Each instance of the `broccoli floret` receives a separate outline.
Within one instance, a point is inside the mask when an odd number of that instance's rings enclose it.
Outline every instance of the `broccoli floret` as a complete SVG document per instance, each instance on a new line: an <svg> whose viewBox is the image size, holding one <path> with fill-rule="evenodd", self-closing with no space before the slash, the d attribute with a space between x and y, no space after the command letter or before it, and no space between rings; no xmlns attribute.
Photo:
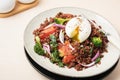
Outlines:
<svg viewBox="0 0 120 80"><path fill-rule="evenodd" d="M37 35L35 38L36 42L36 44L34 46L34 50L37 54L42 55L46 54L45 53L42 47L40 41L40 39Z"/></svg>
<svg viewBox="0 0 120 80"><path fill-rule="evenodd" d="M102 45L102 41L100 37L93 37L92 40L93 44L97 47L101 47Z"/></svg>
<svg viewBox="0 0 120 80"><path fill-rule="evenodd" d="M40 55L44 55L45 52L44 51L37 42L34 47L34 51L38 54Z"/></svg>

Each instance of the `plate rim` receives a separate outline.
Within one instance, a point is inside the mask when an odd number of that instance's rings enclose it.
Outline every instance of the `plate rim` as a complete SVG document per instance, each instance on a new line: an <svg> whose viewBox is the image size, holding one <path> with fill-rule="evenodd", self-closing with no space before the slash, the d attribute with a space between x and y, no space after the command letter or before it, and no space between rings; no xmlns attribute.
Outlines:
<svg viewBox="0 0 120 80"><path fill-rule="evenodd" d="M62 75L56 74L45 69L35 62L30 56L26 50L24 46L24 49L26 56L28 60L35 70L36 70L41 73L42 73L43 76L47 76L50 80L50 78L53 79L55 78L50 77L50 75L45 74L43 71L46 70L45 72L49 72L52 76L52 74L55 75L59 76L61 77L59 78L63 77L62 79L65 79L64 77L66 77L67 79L70 78L70 80L74 78L75 79L80 79L80 78L84 80L84 79L87 80L90 78L90 80L95 80L99 78L102 79L107 76L111 74L110 73L114 71L114 70L117 66L119 62L119 60L114 64L116 65L114 65L108 70L98 75L93 76L89 77L76 77L64 76ZM37 66L33 65L36 64L37 64ZM39 69L40 67L41 69ZM42 69L42 71L40 70ZM39 67L39 68L38 69L38 67ZM107 73L107 74L106 75L106 73ZM56 79L56 76L55 77ZM61 79L60 79L60 80L61 80Z"/></svg>

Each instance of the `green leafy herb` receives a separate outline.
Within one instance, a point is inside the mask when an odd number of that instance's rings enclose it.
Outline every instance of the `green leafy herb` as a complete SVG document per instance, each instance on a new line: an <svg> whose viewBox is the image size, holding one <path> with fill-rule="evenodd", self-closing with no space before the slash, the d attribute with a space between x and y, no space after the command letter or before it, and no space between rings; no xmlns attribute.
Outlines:
<svg viewBox="0 0 120 80"><path fill-rule="evenodd" d="M53 57L58 58L59 58L59 52L56 50L55 50L52 52L53 56Z"/></svg>
<svg viewBox="0 0 120 80"><path fill-rule="evenodd" d="M34 47L34 51L40 55L44 55L44 51L37 42Z"/></svg>
<svg viewBox="0 0 120 80"><path fill-rule="evenodd" d="M97 47L101 47L102 45L102 41L100 37L93 37L92 40L93 44Z"/></svg>
<svg viewBox="0 0 120 80"><path fill-rule="evenodd" d="M40 39L37 35L35 38L36 42L36 44L34 46L34 50L37 54L42 55L46 54L45 53L42 47L40 41Z"/></svg>
<svg viewBox="0 0 120 80"><path fill-rule="evenodd" d="M100 57L95 60L96 63L100 62L101 58Z"/></svg>
<svg viewBox="0 0 120 80"><path fill-rule="evenodd" d="M93 49L93 47L91 47L90 51L90 55L92 55Z"/></svg>
<svg viewBox="0 0 120 80"><path fill-rule="evenodd" d="M51 62L53 63L57 63L61 61L58 57L55 57L52 53L51 55Z"/></svg>
<svg viewBox="0 0 120 80"><path fill-rule="evenodd" d="M56 38L52 33L50 36L51 41L56 43Z"/></svg>
<svg viewBox="0 0 120 80"><path fill-rule="evenodd" d="M62 62L58 62L58 66L63 67L64 67L64 64Z"/></svg>
<svg viewBox="0 0 120 80"><path fill-rule="evenodd" d="M63 25L65 22L71 20L69 19L58 18L55 18L54 21L58 24L59 24Z"/></svg>
<svg viewBox="0 0 120 80"><path fill-rule="evenodd" d="M64 67L64 64L63 64L61 59L60 59L58 51L56 52L57 51L51 53L51 62L53 63L57 63L59 65L57 66Z"/></svg>
<svg viewBox="0 0 120 80"><path fill-rule="evenodd" d="M51 55L51 62L53 63L57 63L59 65L57 66L63 67L64 66L61 59L60 59L58 50L57 49L58 44L57 43L56 38L53 34L51 35L50 36L50 46L52 49L50 57Z"/></svg>
<svg viewBox="0 0 120 80"><path fill-rule="evenodd" d="M51 42L50 40L50 45L53 51L57 48L58 45L56 41L56 37L52 34L51 36L50 34L50 38Z"/></svg>

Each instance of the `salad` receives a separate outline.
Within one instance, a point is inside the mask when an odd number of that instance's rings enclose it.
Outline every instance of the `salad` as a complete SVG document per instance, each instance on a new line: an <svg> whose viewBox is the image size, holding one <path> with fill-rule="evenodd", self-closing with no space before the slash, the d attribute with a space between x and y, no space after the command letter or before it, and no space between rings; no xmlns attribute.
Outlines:
<svg viewBox="0 0 120 80"><path fill-rule="evenodd" d="M85 17L81 15L77 15L66 13L59 12L59 13L54 16L56 17L51 17L46 19L43 23L41 23L39 28L35 29L33 32L35 41L34 50L38 55L47 57L52 63L58 65L59 67L63 67L67 66L69 68L74 68L78 71L88 68L97 64L100 64L101 59L104 57L102 53L105 52L107 52L107 43L109 42L107 37L105 33L102 31L102 27L100 26L95 27L97 25L95 21L94 20L90 20Z"/></svg>

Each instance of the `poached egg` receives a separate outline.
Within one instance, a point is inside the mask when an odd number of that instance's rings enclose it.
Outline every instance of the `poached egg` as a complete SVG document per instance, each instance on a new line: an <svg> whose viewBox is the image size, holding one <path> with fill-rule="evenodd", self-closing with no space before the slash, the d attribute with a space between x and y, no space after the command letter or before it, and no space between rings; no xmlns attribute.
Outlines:
<svg viewBox="0 0 120 80"><path fill-rule="evenodd" d="M91 33L91 25L89 21L84 17L83 18L82 16L73 18L69 21L68 21L67 25L66 23L65 31L67 35L68 36L73 39L79 41L81 43L87 39Z"/></svg>

